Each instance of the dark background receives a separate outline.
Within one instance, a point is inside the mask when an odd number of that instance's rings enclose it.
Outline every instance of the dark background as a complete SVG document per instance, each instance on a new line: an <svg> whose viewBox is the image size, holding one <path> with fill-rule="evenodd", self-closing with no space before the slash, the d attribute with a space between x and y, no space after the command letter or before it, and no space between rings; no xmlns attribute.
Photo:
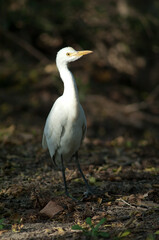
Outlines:
<svg viewBox="0 0 159 240"><path fill-rule="evenodd" d="M45 118L55 98L62 93L62 85L59 79L55 64L55 59L57 51L63 47L67 46L71 46L78 50L83 49L89 49L95 51L92 55L72 64L72 70L76 78L80 92L80 96L83 101L91 94L96 95L97 99L102 96L119 105L120 112L120 104L135 104L136 109L127 111L133 112L144 111L142 118L137 115L133 115L133 121L130 121L130 125L141 127L145 127L144 122L151 124L158 125L158 101L159 85L158 81L159 75L159 5L158 1L129 1L123 0L115 1L111 0L107 1L95 1L73 0L64 2L59 0L49 1L9 0L11 1L1 1L0 36L0 46L1 50L0 55L0 100L1 121L8 125L12 123L12 116L17 117L26 113L31 114L31 118L37 114L38 119ZM122 121L117 111L116 116L113 115L110 117L123 124L129 124L129 120ZM99 109L103 112L103 107Z"/></svg>

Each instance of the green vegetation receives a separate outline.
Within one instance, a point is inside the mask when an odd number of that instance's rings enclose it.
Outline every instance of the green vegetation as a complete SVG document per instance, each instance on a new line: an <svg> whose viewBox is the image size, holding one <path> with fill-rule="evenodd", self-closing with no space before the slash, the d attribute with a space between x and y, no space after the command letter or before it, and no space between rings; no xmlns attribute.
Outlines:
<svg viewBox="0 0 159 240"><path fill-rule="evenodd" d="M3 218L1 219L0 220L0 230L3 230L5 225L4 223L5 219Z"/></svg>
<svg viewBox="0 0 159 240"><path fill-rule="evenodd" d="M93 238L94 239L98 239L98 237L100 237L109 238L109 234L106 232L100 231L99 229L101 226L102 225L106 222L106 219L104 218L101 219L98 224L94 226L92 223L92 221L90 217L86 218L86 225L87 223L88 227L83 227L79 225L74 225L72 226L72 230L81 230L85 236L88 236Z"/></svg>

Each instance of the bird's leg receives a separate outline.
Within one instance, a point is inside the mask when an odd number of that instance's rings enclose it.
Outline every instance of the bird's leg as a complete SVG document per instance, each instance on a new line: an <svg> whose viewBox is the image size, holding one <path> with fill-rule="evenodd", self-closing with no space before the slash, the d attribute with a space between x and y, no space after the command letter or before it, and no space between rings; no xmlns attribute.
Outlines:
<svg viewBox="0 0 159 240"><path fill-rule="evenodd" d="M66 197L67 196L73 200L76 201L78 200L74 198L69 194L67 186L66 178L65 173L65 169L63 161L63 157L61 154L61 167L63 178L65 190Z"/></svg>
<svg viewBox="0 0 159 240"><path fill-rule="evenodd" d="M93 195L94 194L92 189L90 185L88 183L87 179L86 179L82 170L80 166L80 164L78 158L78 152L75 153L75 158L77 166L82 177L84 181L87 188L87 192L85 193L86 197L87 195L92 194Z"/></svg>
<svg viewBox="0 0 159 240"><path fill-rule="evenodd" d="M55 154L52 159L53 163L53 167L56 168L57 168L57 165L55 160L56 156L56 154Z"/></svg>
<svg viewBox="0 0 159 240"><path fill-rule="evenodd" d="M61 154L61 167L63 178L65 190L66 195L68 195L68 191L66 179L65 173L65 169L63 161L63 157Z"/></svg>

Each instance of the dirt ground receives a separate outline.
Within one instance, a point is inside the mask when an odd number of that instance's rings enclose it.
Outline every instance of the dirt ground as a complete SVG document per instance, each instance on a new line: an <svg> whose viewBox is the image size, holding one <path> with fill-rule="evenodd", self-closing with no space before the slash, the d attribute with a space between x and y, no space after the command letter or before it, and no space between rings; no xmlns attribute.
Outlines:
<svg viewBox="0 0 159 240"><path fill-rule="evenodd" d="M84 99L83 104L87 116L88 126L88 132L80 151L79 155L82 168L88 180L96 194L85 199L83 197L85 186L78 171L73 160L67 167L67 179L70 192L72 195L82 201L74 202L64 195L64 189L61 172L53 170L51 160L47 151L42 150L41 143L42 132L46 117L50 107L40 102L41 98L47 97L51 105L53 99L41 91L36 96L35 105L31 107L30 103L34 98L34 92L25 96L12 95L7 103L10 107L15 106L1 118L0 155L1 174L0 183L1 187L0 196L0 238L4 240L13 239L104 239L99 234L97 237L87 236L85 232L72 230L72 226L77 224L87 229L86 219L90 217L94 226L102 219L107 219L97 232L103 231L109 233L108 239L158 240L159 220L159 140L157 119L151 122L145 116L143 112L137 111L129 111L134 105L122 104L119 106L117 102L110 101L105 96L101 97L93 95L89 95ZM57 212L52 218L46 215L39 213L51 200L62 207L62 211ZM6 94L1 92L1 98L6 101Z"/></svg>

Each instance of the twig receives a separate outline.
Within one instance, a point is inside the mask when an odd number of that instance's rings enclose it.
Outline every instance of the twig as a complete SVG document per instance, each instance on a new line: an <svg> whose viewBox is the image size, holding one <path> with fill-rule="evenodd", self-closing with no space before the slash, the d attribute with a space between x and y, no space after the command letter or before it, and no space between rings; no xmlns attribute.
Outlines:
<svg viewBox="0 0 159 240"><path fill-rule="evenodd" d="M33 193L33 196L35 200L35 204L36 206L39 205L40 207L41 208L42 208L42 204L41 204L39 196L36 190L36 188L34 185L32 189Z"/></svg>
<svg viewBox="0 0 159 240"><path fill-rule="evenodd" d="M133 206L121 198L117 200L120 201L121 201L125 204L132 208L136 208L137 207Z"/></svg>
<svg viewBox="0 0 159 240"><path fill-rule="evenodd" d="M14 34L10 32L6 31L2 31L1 29L1 33L10 40L14 42L14 43L18 45L38 60L44 63L49 63L50 61L47 57L38 50L36 49L31 45L23 39L22 39L18 37Z"/></svg>
<svg viewBox="0 0 159 240"><path fill-rule="evenodd" d="M155 90L154 88L152 92L151 92L147 98L148 103L149 102L152 102L157 96L158 94L159 96L159 86L158 84L155 88Z"/></svg>
<svg viewBox="0 0 159 240"><path fill-rule="evenodd" d="M98 105L102 105L106 106L103 109L102 113L102 117L110 117L115 119L123 124L133 126L137 128L141 128L142 127L144 122L148 122L157 125L159 125L159 116L149 113L142 111L142 110L152 106L151 105L151 104L147 102L141 102L127 105L121 104L114 102L111 100L106 98L106 97L94 95L90 95L87 101L87 103L91 106L93 103L93 105L92 109L90 106L90 109L94 110L92 112L95 116L101 114L101 110Z"/></svg>
<svg viewBox="0 0 159 240"><path fill-rule="evenodd" d="M137 209L143 210L147 210L149 208L146 206L139 206L134 204L132 205L125 201L124 199L120 198L116 200L121 201L125 204L132 208Z"/></svg>
<svg viewBox="0 0 159 240"><path fill-rule="evenodd" d="M142 109L146 109L148 106L149 105L145 102L144 101L137 103L129 104L124 107L124 111L127 113L131 113L136 112Z"/></svg>

